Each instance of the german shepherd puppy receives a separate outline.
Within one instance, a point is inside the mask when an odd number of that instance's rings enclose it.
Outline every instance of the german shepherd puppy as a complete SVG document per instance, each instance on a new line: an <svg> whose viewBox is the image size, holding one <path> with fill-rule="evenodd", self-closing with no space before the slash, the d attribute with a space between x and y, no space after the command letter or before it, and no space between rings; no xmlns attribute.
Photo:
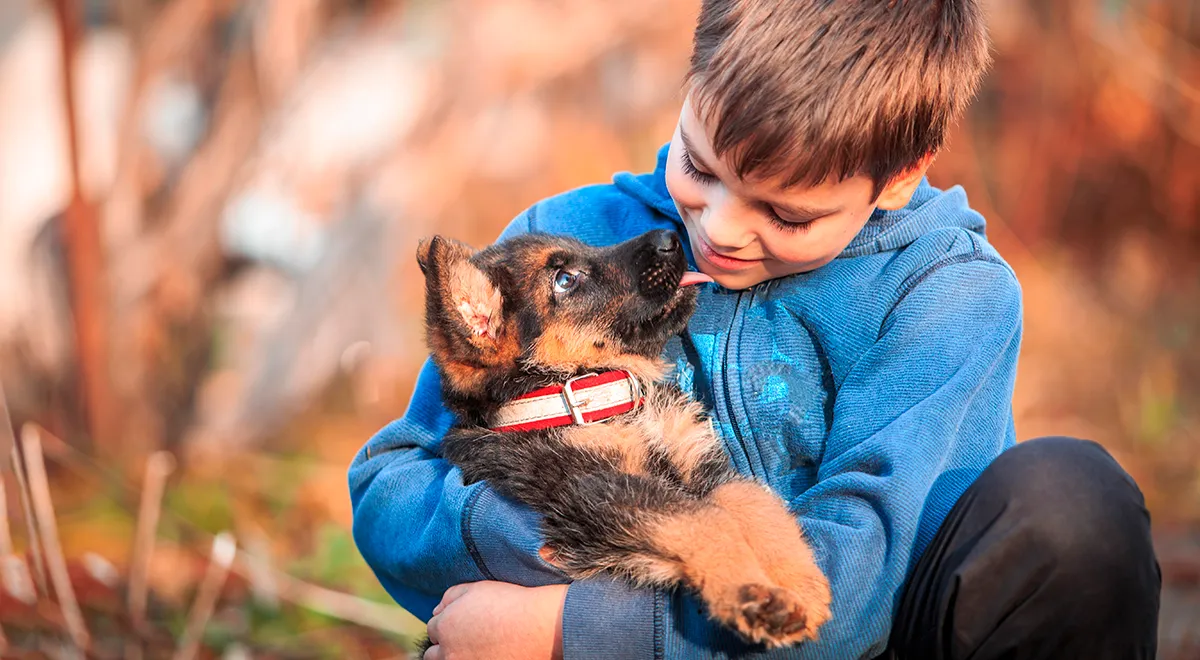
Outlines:
<svg viewBox="0 0 1200 660"><path fill-rule="evenodd" d="M667 587L682 583L697 592L711 617L751 640L773 648L813 638L830 615L830 590L794 517L768 487L735 473L701 408L674 385L661 383L667 366L659 358L667 339L681 331L695 308L696 290L684 285L709 278L688 272L682 246L674 232L654 231L609 248L591 247L571 238L536 234L517 237L479 251L440 236L421 243L417 259L426 278L427 340L442 379L444 401L459 419L442 443L443 457L459 467L466 483L486 480L501 493L533 508L543 516L544 558L575 580L603 573L625 577L637 585ZM603 401L588 408L589 391ZM587 378L596 389L584 389Z"/></svg>

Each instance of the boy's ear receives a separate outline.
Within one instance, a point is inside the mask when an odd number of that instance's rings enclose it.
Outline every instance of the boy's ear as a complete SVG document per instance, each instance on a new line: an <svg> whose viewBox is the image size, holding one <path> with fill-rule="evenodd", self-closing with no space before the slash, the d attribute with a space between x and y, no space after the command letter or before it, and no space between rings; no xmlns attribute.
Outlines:
<svg viewBox="0 0 1200 660"><path fill-rule="evenodd" d="M882 210L897 210L903 208L907 205L918 186L932 164L936 154L931 152L904 171L892 178L881 192L876 201L876 207Z"/></svg>
<svg viewBox="0 0 1200 660"><path fill-rule="evenodd" d="M503 328L501 293L484 272L469 260L476 252L466 244L438 236L420 242L417 252L417 261L426 278L426 293L427 323L431 337L446 341L465 340L478 349L493 348ZM435 351L450 349L451 345L431 346Z"/></svg>

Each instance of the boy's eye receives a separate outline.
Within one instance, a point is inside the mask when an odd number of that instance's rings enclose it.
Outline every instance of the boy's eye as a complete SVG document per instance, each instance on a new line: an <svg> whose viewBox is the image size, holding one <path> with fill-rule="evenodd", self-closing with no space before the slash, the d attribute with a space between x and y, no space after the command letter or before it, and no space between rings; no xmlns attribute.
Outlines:
<svg viewBox="0 0 1200 660"><path fill-rule="evenodd" d="M558 270L553 277L553 286L554 292L560 294L567 293L573 290L578 286L579 280L579 273L565 270Z"/></svg>
<svg viewBox="0 0 1200 660"><path fill-rule="evenodd" d="M681 163L684 173L698 182L704 184L713 182L717 177L710 173L699 170L693 160L685 145L681 144Z"/></svg>
<svg viewBox="0 0 1200 660"><path fill-rule="evenodd" d="M801 221L788 220L781 217L779 213L770 207L767 207L766 212L771 223L784 232L801 232L809 230L816 219L809 219Z"/></svg>

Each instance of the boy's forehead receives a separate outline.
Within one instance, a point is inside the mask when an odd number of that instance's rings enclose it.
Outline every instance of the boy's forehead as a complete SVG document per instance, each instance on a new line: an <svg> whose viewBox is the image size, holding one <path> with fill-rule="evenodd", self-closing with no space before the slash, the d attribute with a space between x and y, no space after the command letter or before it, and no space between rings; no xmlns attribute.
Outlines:
<svg viewBox="0 0 1200 660"><path fill-rule="evenodd" d="M699 114L689 98L685 103L681 112L680 125L680 137L689 155L696 164L724 179L735 179L747 185L763 189L771 189L781 193L791 193L813 187L816 182L791 182L785 174L794 158L788 155L786 148L781 144L777 152L759 158L756 166L746 168L741 162L745 145L734 145L719 155L714 150L712 137L715 127L711 112L705 115Z"/></svg>
<svg viewBox="0 0 1200 660"><path fill-rule="evenodd" d="M688 154L696 165L716 175L725 183L733 183L756 197L796 216L822 215L832 211L845 191L860 188L866 179L860 175L841 180L793 181L787 173L797 165L794 158L782 145L778 152L762 160L759 166L741 174L737 165L740 154L736 145L719 156L714 151L710 137L712 120L699 115L689 99L683 106L679 124L680 137Z"/></svg>

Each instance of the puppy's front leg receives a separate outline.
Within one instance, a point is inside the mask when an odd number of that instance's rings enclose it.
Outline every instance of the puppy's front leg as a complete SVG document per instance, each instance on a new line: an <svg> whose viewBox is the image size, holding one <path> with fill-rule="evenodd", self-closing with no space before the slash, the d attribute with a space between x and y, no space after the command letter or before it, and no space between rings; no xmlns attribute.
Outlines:
<svg viewBox="0 0 1200 660"><path fill-rule="evenodd" d="M803 626L778 636L779 642L788 643L817 638L818 630L830 617L831 592L827 579L821 571L796 519L777 495L763 484L741 477L715 487L709 499L735 520L766 574L775 582L797 596L805 622Z"/></svg>
<svg viewBox="0 0 1200 660"><path fill-rule="evenodd" d="M739 523L727 510L713 506L704 506L694 511L663 517L653 531L652 543L663 556L677 557L684 581L697 591L707 606L711 617L733 628L750 641L763 643L770 647L778 647L806 638L815 617L805 594L780 586L761 565L756 548L752 548Z"/></svg>

